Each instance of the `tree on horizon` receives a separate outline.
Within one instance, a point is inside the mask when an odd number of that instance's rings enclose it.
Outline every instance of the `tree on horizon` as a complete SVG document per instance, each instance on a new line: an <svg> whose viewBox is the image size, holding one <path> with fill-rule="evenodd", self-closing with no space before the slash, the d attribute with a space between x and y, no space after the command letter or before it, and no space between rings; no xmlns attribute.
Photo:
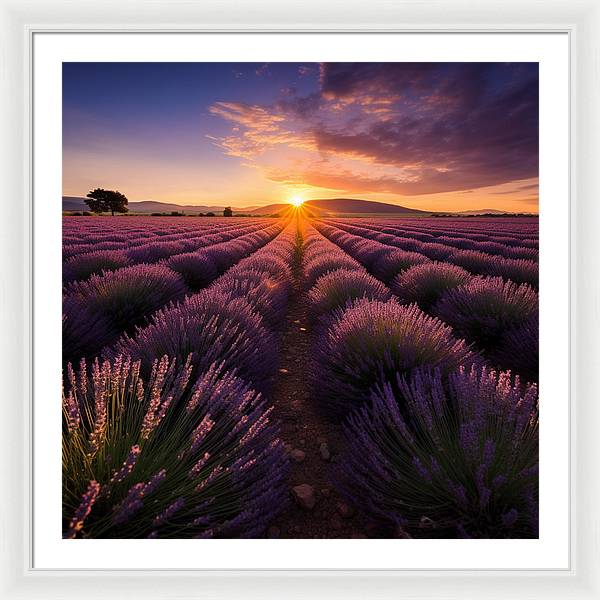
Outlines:
<svg viewBox="0 0 600 600"><path fill-rule="evenodd" d="M122 213L128 213L127 203L128 205L128 200L126 196L118 191L106 190L99 187L88 193L86 197L85 202L93 213L109 212L110 211L113 217L115 212Z"/></svg>
<svg viewBox="0 0 600 600"><path fill-rule="evenodd" d="M225 207L225 208L223 212L224 217L232 217L233 215L233 213L231 207Z"/></svg>

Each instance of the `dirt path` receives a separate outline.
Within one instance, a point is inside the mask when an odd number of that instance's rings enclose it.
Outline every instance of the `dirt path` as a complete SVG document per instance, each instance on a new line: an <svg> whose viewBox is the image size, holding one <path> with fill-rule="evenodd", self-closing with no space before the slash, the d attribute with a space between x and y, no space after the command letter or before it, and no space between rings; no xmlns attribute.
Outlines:
<svg viewBox="0 0 600 600"><path fill-rule="evenodd" d="M274 418L280 422L281 434L292 460L290 480L290 505L268 530L267 537L296 538L329 538L374 537L373 527L368 524L365 518L340 498L334 490L329 477L343 446L341 426L328 421L316 410L308 391L306 367L314 343L307 316L307 310L300 287L300 265L294 264L295 287L289 303L287 319L282 334L280 353L280 368L271 393L271 401L274 406Z"/></svg>

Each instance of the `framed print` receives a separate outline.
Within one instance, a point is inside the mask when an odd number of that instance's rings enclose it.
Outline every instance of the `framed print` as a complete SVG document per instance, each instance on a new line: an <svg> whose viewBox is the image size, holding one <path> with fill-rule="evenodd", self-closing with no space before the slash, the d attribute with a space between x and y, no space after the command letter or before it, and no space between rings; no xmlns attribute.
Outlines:
<svg viewBox="0 0 600 600"><path fill-rule="evenodd" d="M487 597L598 598L597 443L593 434L598 418L590 375L597 359L594 279L598 132L598 81L591 75L599 17L594 3L556 4L539 14L526 2L499 19L487 2L472 14L452 1L443 20L430 4L378 6L385 28L359 2L337 23L331 6L305 5L306 12L259 2L251 19L233 24L222 23L227 3L205 6L137 2L93 8L37 5L4 4L6 86L4 160L8 197L3 240L7 270L6 401L6 543L2 558L6 596L59 597L102 594L197 597L369 597ZM132 7L148 11L144 27L132 20Z"/></svg>

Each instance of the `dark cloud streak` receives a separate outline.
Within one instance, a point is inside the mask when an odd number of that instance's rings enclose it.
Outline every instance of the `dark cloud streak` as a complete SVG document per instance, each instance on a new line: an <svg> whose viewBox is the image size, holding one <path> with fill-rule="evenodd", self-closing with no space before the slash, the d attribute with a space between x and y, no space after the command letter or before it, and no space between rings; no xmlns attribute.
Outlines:
<svg viewBox="0 0 600 600"><path fill-rule="evenodd" d="M366 96L398 98L398 109L392 118L374 124L365 131L351 132L320 128L314 132L318 147L326 152L340 153L369 159L376 163L411 169L420 173L418 181L405 185L412 195L494 185L538 176L538 88L537 65L483 64L396 64L325 65L320 76L323 94L327 98L358 102Z"/></svg>

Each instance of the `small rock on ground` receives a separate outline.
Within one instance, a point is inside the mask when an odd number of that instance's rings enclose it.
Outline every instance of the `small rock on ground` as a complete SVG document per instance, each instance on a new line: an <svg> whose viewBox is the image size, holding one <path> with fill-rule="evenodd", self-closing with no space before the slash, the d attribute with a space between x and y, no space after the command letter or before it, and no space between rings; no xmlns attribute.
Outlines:
<svg viewBox="0 0 600 600"><path fill-rule="evenodd" d="M297 449L293 449L290 453L291 459L298 463L304 462L303 461L305 460L306 454L303 450Z"/></svg>
<svg viewBox="0 0 600 600"><path fill-rule="evenodd" d="M295 500L301 507L307 510L311 510L315 507L316 501L316 497L314 488L308 484L301 484L292 488L292 492Z"/></svg>
<svg viewBox="0 0 600 600"><path fill-rule="evenodd" d="M419 528L423 529L432 528L436 528L436 523L430 518L426 516L422 516L419 523Z"/></svg>

